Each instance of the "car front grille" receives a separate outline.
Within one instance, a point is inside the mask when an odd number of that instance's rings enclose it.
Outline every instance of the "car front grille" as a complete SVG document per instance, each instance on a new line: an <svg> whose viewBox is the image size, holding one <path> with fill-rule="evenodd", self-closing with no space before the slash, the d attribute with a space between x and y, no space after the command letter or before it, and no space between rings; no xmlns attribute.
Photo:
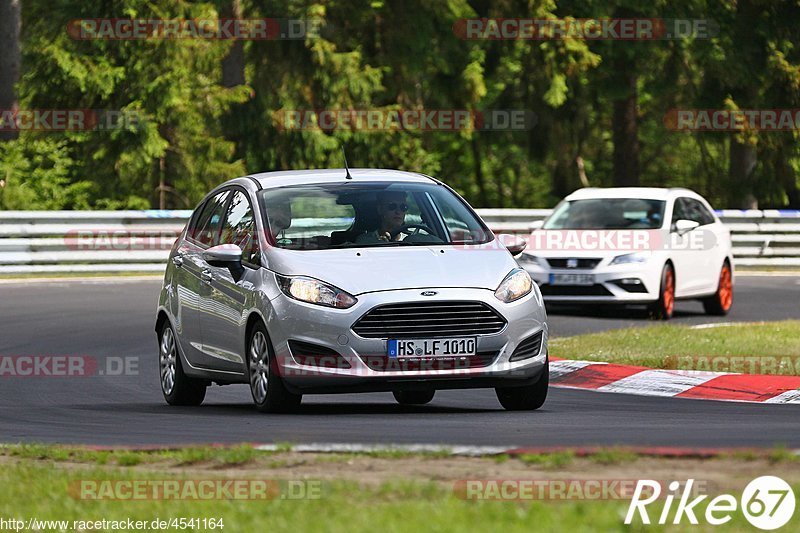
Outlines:
<svg viewBox="0 0 800 533"><path fill-rule="evenodd" d="M547 263L553 268L587 269L594 269L601 260L601 258L546 258ZM568 266L568 261L576 261L576 266Z"/></svg>
<svg viewBox="0 0 800 533"><path fill-rule="evenodd" d="M494 334L501 331L506 325L505 319L489 306L480 302L414 302L410 303L382 305L372 309L355 323L352 329L358 335L365 338L384 338L388 339L405 338L454 337Z"/></svg>
<svg viewBox="0 0 800 533"><path fill-rule="evenodd" d="M391 358L385 355L371 356L361 356L362 360L371 370L379 372L390 372L403 371L412 372L446 370L458 370L491 366L498 354L497 350L489 352L480 352L472 356L442 357L409 357Z"/></svg>
<svg viewBox="0 0 800 533"><path fill-rule="evenodd" d="M596 284L588 286L556 285L540 284L540 290L543 296L614 296L603 284Z"/></svg>

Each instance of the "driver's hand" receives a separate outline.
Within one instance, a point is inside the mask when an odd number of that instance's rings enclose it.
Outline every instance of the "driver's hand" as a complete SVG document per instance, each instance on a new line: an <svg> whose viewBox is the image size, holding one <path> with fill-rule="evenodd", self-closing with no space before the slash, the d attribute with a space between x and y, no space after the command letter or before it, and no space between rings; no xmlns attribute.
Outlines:
<svg viewBox="0 0 800 533"><path fill-rule="evenodd" d="M378 237L379 240L387 241L391 241L391 236L389 232L385 232L381 234Z"/></svg>

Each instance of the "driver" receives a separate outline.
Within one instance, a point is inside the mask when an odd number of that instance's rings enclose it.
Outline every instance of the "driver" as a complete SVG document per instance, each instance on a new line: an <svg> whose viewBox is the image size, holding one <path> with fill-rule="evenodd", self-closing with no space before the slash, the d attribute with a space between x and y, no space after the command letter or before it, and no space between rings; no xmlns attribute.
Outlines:
<svg viewBox="0 0 800 533"><path fill-rule="evenodd" d="M376 230L365 233L356 238L356 243L373 243L381 241L396 241L401 240L399 230L404 227L406 213L409 207L406 201L406 193L401 191L384 191L377 194L377 203L376 208L378 216L379 226Z"/></svg>

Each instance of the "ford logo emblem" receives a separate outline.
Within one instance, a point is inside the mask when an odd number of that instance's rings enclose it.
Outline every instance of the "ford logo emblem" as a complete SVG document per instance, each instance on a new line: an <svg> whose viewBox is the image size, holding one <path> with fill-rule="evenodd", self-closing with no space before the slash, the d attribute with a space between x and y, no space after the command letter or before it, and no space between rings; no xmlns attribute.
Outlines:
<svg viewBox="0 0 800 533"><path fill-rule="evenodd" d="M421 292L422 297L423 296L434 296L439 293L436 291L425 291Z"/></svg>

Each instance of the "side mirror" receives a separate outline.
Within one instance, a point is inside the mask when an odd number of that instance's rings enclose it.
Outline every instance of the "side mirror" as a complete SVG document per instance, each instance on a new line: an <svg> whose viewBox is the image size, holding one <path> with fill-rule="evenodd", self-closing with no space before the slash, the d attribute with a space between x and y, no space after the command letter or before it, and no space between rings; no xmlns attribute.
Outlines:
<svg viewBox="0 0 800 533"><path fill-rule="evenodd" d="M680 236L695 229L701 225L696 221L688 220L684 219L680 219L675 222L673 228Z"/></svg>
<svg viewBox="0 0 800 533"><path fill-rule="evenodd" d="M205 250L202 254L203 259L211 266L229 268L239 270L241 267L242 256L243 252L239 246L232 244L222 244Z"/></svg>
<svg viewBox="0 0 800 533"><path fill-rule="evenodd" d="M497 237L500 243L513 255L518 255L524 250L527 245L527 241L526 240L515 235L509 234L499 234Z"/></svg>

